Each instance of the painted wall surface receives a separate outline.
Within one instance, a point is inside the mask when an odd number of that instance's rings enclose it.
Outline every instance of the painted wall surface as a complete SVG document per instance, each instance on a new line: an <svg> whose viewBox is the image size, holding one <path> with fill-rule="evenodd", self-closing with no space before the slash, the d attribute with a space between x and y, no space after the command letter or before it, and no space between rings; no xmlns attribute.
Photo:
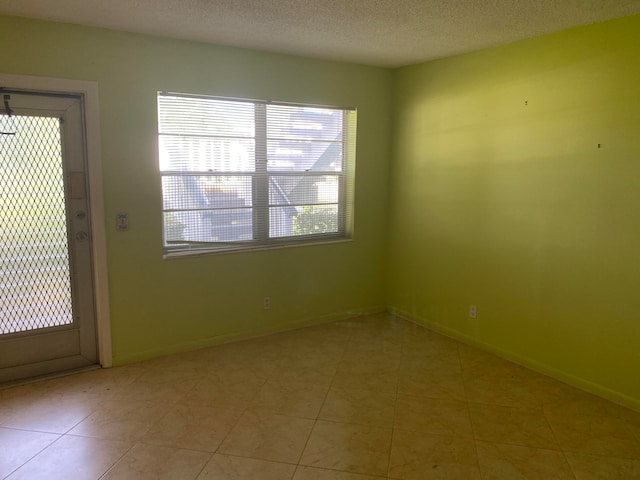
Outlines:
<svg viewBox="0 0 640 480"><path fill-rule="evenodd" d="M328 62L60 24L0 16L0 44L3 50L2 73L44 76L95 81L99 83L101 129L114 361L115 365L150 356L345 316L355 312L383 309L383 280L386 246L390 121L391 71L382 69ZM355 199L355 234L352 242L275 250L163 260L161 244L161 194L158 162L156 93L162 90L214 95L354 107L358 109L357 169ZM115 214L129 212L131 223L130 233L115 232ZM271 296L271 310L262 310L262 297Z"/></svg>
<svg viewBox="0 0 640 480"><path fill-rule="evenodd" d="M640 15L567 31L465 55L400 69L395 76L395 109L388 303L402 314L639 409L640 405L640 105ZM478 306L477 319L468 318L470 303Z"/></svg>

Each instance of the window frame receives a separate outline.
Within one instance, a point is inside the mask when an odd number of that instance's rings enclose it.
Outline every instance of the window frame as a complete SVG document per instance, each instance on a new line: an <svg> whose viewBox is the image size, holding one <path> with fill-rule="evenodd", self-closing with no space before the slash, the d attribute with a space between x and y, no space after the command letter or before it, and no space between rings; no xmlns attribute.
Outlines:
<svg viewBox="0 0 640 480"><path fill-rule="evenodd" d="M157 95L158 121L158 143L160 148L162 135L175 135L162 132L161 123L161 97L165 96L228 102L248 103L254 106L254 146L253 171L190 171L164 170L160 164L160 183L162 187L165 178L175 178L184 176L203 177L209 176L216 177L234 176L250 178L252 202L250 207L252 216L252 239L246 240L199 242L185 240L172 242L167 239L166 213L188 210L165 209L165 194L163 186L161 193L163 204L161 210L162 238L163 258L169 258L196 255L203 255L343 242L353 239L353 223L357 120L357 109L350 107L340 107L312 104L270 101L159 91ZM341 138L341 170L270 170L268 163L268 147L269 141L267 108L272 105L277 106L333 110L342 112ZM270 183L273 177L288 177L310 178L327 176L338 177L337 204L327 204L337 206L337 231L308 234L296 234L284 236L271 236L270 209L284 206L277 204L272 205L270 199ZM285 204L294 207L322 207L325 203L306 203L304 204ZM318 140L307 140L311 143Z"/></svg>

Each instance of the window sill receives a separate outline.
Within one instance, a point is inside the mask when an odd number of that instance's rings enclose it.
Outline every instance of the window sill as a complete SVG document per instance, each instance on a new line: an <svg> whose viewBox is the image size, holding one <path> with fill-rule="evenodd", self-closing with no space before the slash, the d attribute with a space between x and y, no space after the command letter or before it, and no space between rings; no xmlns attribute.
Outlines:
<svg viewBox="0 0 640 480"><path fill-rule="evenodd" d="M337 239L300 242L282 243L271 245L266 245L246 246L222 249L210 249L204 248L189 250L184 250L172 252L163 252L163 260L172 260L180 258L186 258L200 256L221 255L254 252L283 249L337 244L353 242L353 238L335 238Z"/></svg>

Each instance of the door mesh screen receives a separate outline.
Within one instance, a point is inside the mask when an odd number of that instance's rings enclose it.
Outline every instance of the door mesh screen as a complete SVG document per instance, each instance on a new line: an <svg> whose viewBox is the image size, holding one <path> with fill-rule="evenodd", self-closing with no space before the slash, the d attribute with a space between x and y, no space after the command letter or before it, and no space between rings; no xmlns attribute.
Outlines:
<svg viewBox="0 0 640 480"><path fill-rule="evenodd" d="M62 159L60 121L56 118L0 115L0 131L15 133L15 135L0 135L0 335L70 324L73 322L64 188L64 176Z"/></svg>

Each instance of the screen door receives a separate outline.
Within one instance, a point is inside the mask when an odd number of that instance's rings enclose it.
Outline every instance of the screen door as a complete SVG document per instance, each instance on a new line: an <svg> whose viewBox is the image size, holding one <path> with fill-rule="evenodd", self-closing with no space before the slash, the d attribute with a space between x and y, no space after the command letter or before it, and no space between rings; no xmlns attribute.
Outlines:
<svg viewBox="0 0 640 480"><path fill-rule="evenodd" d="M97 363L97 358L90 236L91 232L85 175L85 151L82 97L76 96L1 90L0 98L0 383L77 369Z"/></svg>

